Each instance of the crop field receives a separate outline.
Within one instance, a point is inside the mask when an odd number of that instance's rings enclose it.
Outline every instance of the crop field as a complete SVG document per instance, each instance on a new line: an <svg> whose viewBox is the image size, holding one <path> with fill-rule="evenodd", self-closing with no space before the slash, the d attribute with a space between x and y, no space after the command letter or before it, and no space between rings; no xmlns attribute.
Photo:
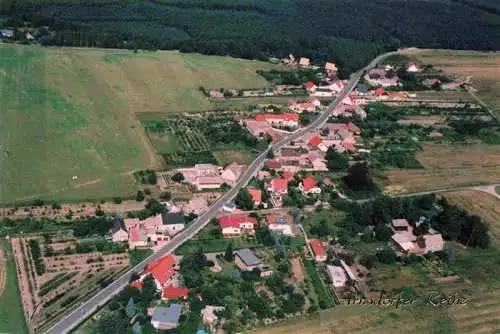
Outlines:
<svg viewBox="0 0 500 334"><path fill-rule="evenodd" d="M49 240L33 237L29 238L12 238L11 242L17 267L19 285L23 304L19 310L24 312L31 330L42 331L46 329L63 314L76 305L85 300L95 292L107 284L121 272L129 267L130 261L127 253L116 253L111 250L107 253L92 251L85 253L81 251L77 253L75 241L69 238L58 240L54 238ZM52 254L48 254L49 249Z"/></svg>
<svg viewBox="0 0 500 334"><path fill-rule="evenodd" d="M500 54L491 52L461 51L439 50L431 51L413 51L407 54L424 63L431 64L438 68L442 69L446 72L463 76L470 76L474 87L477 89L477 96L493 110L498 117L500 117Z"/></svg>
<svg viewBox="0 0 500 334"><path fill-rule="evenodd" d="M394 193L404 193L421 191L425 190L442 189L464 185L468 185L480 183L492 183L500 181L500 145L494 145L477 144L465 145L440 144L422 144L423 149L416 154L416 159L425 169L391 169L387 174L387 179L382 182L386 191Z"/></svg>
<svg viewBox="0 0 500 334"><path fill-rule="evenodd" d="M491 195L490 194L478 191L471 191L462 191L446 193L444 194L449 202L469 212L477 215L481 217L489 224L492 246L496 247L500 246L500 200Z"/></svg>
<svg viewBox="0 0 500 334"><path fill-rule="evenodd" d="M254 72L258 69L266 69L273 65L261 62L174 52L136 53L129 51L111 51L94 49L50 48L1 44L0 49L0 132L0 160L2 167L0 174L0 204L39 198L61 200L131 196L136 189L132 175L134 171L163 166L163 159L156 153L135 114L152 111L171 112L213 109L212 103L199 90L199 86L212 87L260 87L268 85L265 79Z"/></svg>

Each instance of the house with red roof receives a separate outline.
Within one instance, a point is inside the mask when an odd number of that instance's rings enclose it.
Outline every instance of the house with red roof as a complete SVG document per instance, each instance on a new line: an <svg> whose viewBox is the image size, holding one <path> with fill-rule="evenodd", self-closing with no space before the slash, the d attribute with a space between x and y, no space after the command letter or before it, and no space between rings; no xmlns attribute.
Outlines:
<svg viewBox="0 0 500 334"><path fill-rule="evenodd" d="M269 191L274 194L281 195L285 195L288 191L288 182L286 179L282 178L272 179L268 187L268 191Z"/></svg>
<svg viewBox="0 0 500 334"><path fill-rule="evenodd" d="M310 242L311 249L316 262L325 262L327 259L327 253L325 248L321 242L319 240L315 239L311 239Z"/></svg>
<svg viewBox="0 0 500 334"><path fill-rule="evenodd" d="M283 177L286 181L287 179L287 182L293 179L293 173L290 171L284 171L283 173Z"/></svg>
<svg viewBox="0 0 500 334"><path fill-rule="evenodd" d="M267 160L264 165L268 168L271 169L281 169L282 167L282 163L278 160Z"/></svg>
<svg viewBox="0 0 500 334"><path fill-rule="evenodd" d="M252 189L248 189L248 191L252 198L255 207L261 204L262 200L262 190L260 189L250 188Z"/></svg>
<svg viewBox="0 0 500 334"><path fill-rule="evenodd" d="M317 194L321 193L321 189L317 185L317 181L311 176L307 176L299 185L299 189L305 194Z"/></svg>
<svg viewBox="0 0 500 334"><path fill-rule="evenodd" d="M169 286L165 288L164 287L161 297L162 300L173 300L184 299L188 298L189 290L185 288L175 287L173 286Z"/></svg>
<svg viewBox="0 0 500 334"><path fill-rule="evenodd" d="M309 143L308 141L309 146L316 148L322 143L322 138L316 135L309 138Z"/></svg>
<svg viewBox="0 0 500 334"><path fill-rule="evenodd" d="M141 277L142 281L146 276L151 275L154 280L158 290L162 290L166 287L171 285L177 273L177 267L178 263L177 259L174 255L170 254L163 257L157 261L148 264L145 271Z"/></svg>
<svg viewBox="0 0 500 334"><path fill-rule="evenodd" d="M317 87L314 83L315 82L309 81L305 83L305 89L310 93L314 93Z"/></svg>
<svg viewBox="0 0 500 334"><path fill-rule="evenodd" d="M256 116L255 120L263 122L264 121L272 125L273 126L278 126L297 127L299 124L299 119L300 121L299 115L298 115L294 113L285 113L281 114L260 114Z"/></svg>
<svg viewBox="0 0 500 334"><path fill-rule="evenodd" d="M376 88L374 92L375 96L379 97L384 95L385 93L385 92L384 88L380 87Z"/></svg>
<svg viewBox="0 0 500 334"><path fill-rule="evenodd" d="M258 224L257 219L253 217L243 216L222 216L218 218L220 227L224 237L233 237L237 236L246 235L254 236L256 228Z"/></svg>

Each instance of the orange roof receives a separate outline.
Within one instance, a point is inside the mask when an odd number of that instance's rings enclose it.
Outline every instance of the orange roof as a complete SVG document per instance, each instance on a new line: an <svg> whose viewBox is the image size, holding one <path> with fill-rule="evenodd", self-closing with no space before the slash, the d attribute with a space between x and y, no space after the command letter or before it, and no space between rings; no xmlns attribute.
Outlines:
<svg viewBox="0 0 500 334"><path fill-rule="evenodd" d="M317 185L317 181L311 176L308 176L308 177L304 179L302 183L303 183L303 187L305 191L308 191L315 187Z"/></svg>
<svg viewBox="0 0 500 334"><path fill-rule="evenodd" d="M262 199L262 190L253 188L251 189L248 190L248 191L252 197L254 203L260 203Z"/></svg>
<svg viewBox="0 0 500 334"><path fill-rule="evenodd" d="M311 239L310 242L311 247L313 252L315 256L326 256L326 251L324 247L320 241L316 239Z"/></svg>
<svg viewBox="0 0 500 334"><path fill-rule="evenodd" d="M385 91L382 87L377 88L375 90L375 94L376 96L380 96L384 95Z"/></svg>
<svg viewBox="0 0 500 334"><path fill-rule="evenodd" d="M314 82L310 81L308 81L307 83L306 81L305 87L308 89L310 89L314 87L315 86Z"/></svg>
<svg viewBox="0 0 500 334"><path fill-rule="evenodd" d="M188 289L176 287L166 287L163 291L162 295L162 299L171 300L173 300L183 298L187 298L189 291Z"/></svg>
<svg viewBox="0 0 500 334"><path fill-rule="evenodd" d="M318 136L314 136L309 139L309 145L316 147L320 144L322 143L322 139Z"/></svg>
<svg viewBox="0 0 500 334"><path fill-rule="evenodd" d="M153 263L149 263L146 269L146 273L150 274L163 286L175 273L174 268L176 264L176 258L170 254Z"/></svg>
<svg viewBox="0 0 500 334"><path fill-rule="evenodd" d="M258 121L278 120L291 121L299 121L299 115L292 113L285 113L281 114L261 114L257 115L255 119Z"/></svg>
<svg viewBox="0 0 500 334"><path fill-rule="evenodd" d="M240 225L246 223L252 223L255 227L258 223L257 219L253 217L239 216L222 216L218 218L220 227L223 229L228 228L240 228Z"/></svg>
<svg viewBox="0 0 500 334"><path fill-rule="evenodd" d="M132 281L130 285L135 288L140 289L142 289L143 285L143 282L141 280L137 279L138 280Z"/></svg>

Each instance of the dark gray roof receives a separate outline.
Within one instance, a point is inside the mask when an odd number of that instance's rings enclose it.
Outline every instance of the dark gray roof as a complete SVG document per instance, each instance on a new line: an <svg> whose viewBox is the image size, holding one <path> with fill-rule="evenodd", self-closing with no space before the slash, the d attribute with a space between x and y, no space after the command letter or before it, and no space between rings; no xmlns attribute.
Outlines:
<svg viewBox="0 0 500 334"><path fill-rule="evenodd" d="M108 233L113 234L115 233L121 229L125 231L126 231L125 224L124 226L124 221L119 217L114 217L113 220L113 226Z"/></svg>
<svg viewBox="0 0 500 334"><path fill-rule="evenodd" d="M164 226L165 225L184 224L185 224L185 219L183 213L179 212L180 213L163 213L162 218Z"/></svg>
<svg viewBox="0 0 500 334"><path fill-rule="evenodd" d="M132 318L137 312L137 310L134 303L134 299L131 297L128 302L125 310L126 314L129 318Z"/></svg>
<svg viewBox="0 0 500 334"><path fill-rule="evenodd" d="M257 257L250 249L246 248L247 249L242 249L235 252L240 258L247 266L252 266L259 265L260 261Z"/></svg>
<svg viewBox="0 0 500 334"><path fill-rule="evenodd" d="M182 311L182 305L180 304L172 304L167 307L155 307L154 312L152 317L152 321L156 321L164 323L178 324Z"/></svg>
<svg viewBox="0 0 500 334"><path fill-rule="evenodd" d="M133 333L136 334L142 334L142 328L139 322L137 322L133 325L132 329Z"/></svg>

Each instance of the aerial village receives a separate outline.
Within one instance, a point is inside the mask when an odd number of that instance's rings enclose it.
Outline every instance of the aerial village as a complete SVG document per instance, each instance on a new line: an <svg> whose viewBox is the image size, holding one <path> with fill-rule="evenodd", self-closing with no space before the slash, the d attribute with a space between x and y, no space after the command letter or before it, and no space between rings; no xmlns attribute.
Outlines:
<svg viewBox="0 0 500 334"><path fill-rule="evenodd" d="M228 202L207 227L175 252L148 264L144 271L135 273L130 285L111 304L129 328L136 334L188 328L194 333L234 333L329 308L351 299L370 300L385 290L377 273L378 264L397 270L411 263L422 262L428 275L438 280L458 278L446 264L447 223L444 214L453 208L437 196L429 195L417 200L382 197L373 203L357 202L349 177L371 189L373 183L362 166L375 157L382 163L392 163L377 154L379 149L385 150L387 133L383 133L369 122L380 108L397 106L427 108L479 108L473 102L457 100L422 99L420 95L467 89L466 79L444 77L439 71L414 62L401 64L383 64L367 72L358 87L333 110L326 124L275 153L269 153L262 168L232 202ZM68 265L77 257L87 264L76 277L91 277L112 267L119 273L133 260L132 254L142 254L142 259L168 244L227 190L236 184L247 166L243 161L218 160L205 152L223 143L241 147L261 149L306 126L319 115L344 87L346 80L338 78L336 65L332 62L315 67L307 57L297 60L291 55L281 61L282 66L314 74L316 79L293 85L276 84L266 89L247 90L221 89L204 91L208 98L229 100L233 98L276 97L291 98L283 104L266 103L251 107L252 112L236 113L213 120L192 119L190 127L182 120L144 125L149 133L181 133L193 138L179 141L192 156L179 153L164 156L176 167L166 171L146 171L136 176L146 187L135 199L142 209L136 214L115 214L106 227L98 231L94 227L76 225L73 240L42 239L18 239L20 255L24 242L38 250L37 263L46 270L47 278L36 282L35 288L43 291L47 285L60 286L58 293L26 300L26 314L35 313L35 303L43 302L48 314L51 306L68 300L74 276L50 269L54 256ZM61 215L73 220L95 213L99 217L121 205L121 199L112 204L103 203L85 207L52 207L45 217ZM105 237L106 245L90 249L90 256L83 251L79 239L97 234ZM441 140L446 136L441 126L431 126L417 133L421 139ZM287 69L282 72L262 74L272 82L293 70ZM21 289L31 292L30 272L20 274L27 279ZM2 213L33 214L37 208ZM106 309L89 320L98 324ZM421 90L404 91L406 85L418 85ZM109 275L98 281L101 286L116 276ZM198 140L203 134L209 144L203 144ZM182 193L190 193L189 199L180 198ZM422 74L416 84L414 74Z"/></svg>

